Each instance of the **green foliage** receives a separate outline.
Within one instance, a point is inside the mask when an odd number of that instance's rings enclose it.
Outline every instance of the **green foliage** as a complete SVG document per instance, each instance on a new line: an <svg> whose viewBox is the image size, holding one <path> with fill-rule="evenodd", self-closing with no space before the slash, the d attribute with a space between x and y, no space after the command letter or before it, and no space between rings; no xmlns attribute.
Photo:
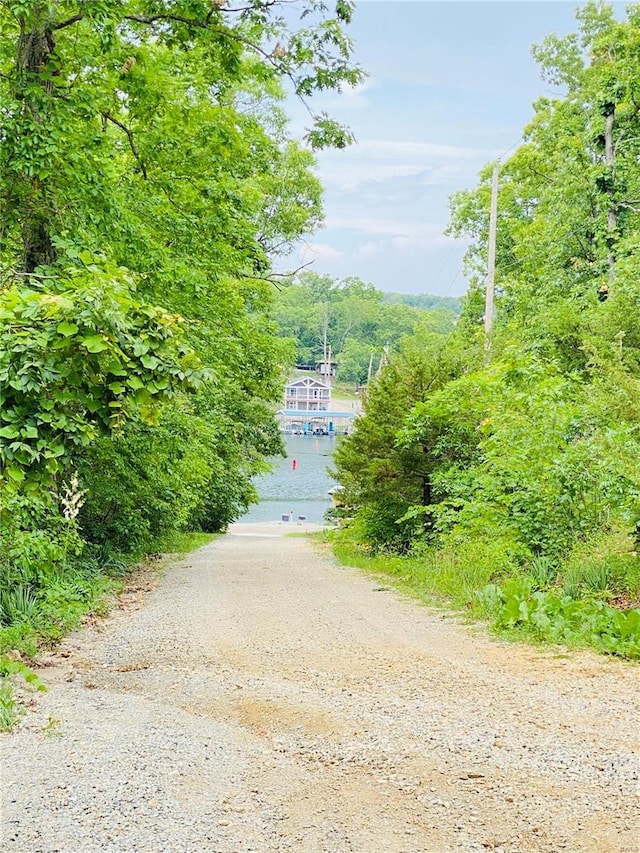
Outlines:
<svg viewBox="0 0 640 853"><path fill-rule="evenodd" d="M366 382L371 366L378 368L384 351L397 351L403 336L415 333L418 329L444 335L452 331L455 312L451 309L443 309L436 297L425 297L415 305L403 298L394 299L355 277L350 277L340 281L313 273L303 272L280 290L276 299L275 315L280 335L294 339L297 345L296 360L298 364L314 364L323 359L325 344L331 348L332 358L338 362L338 379L358 384ZM436 300L433 311L429 300Z"/></svg>
<svg viewBox="0 0 640 853"><path fill-rule="evenodd" d="M4 656L0 658L0 678L19 676L29 685L38 691L46 691L46 686L44 683L33 670L21 661Z"/></svg>
<svg viewBox="0 0 640 853"><path fill-rule="evenodd" d="M16 648L31 656L35 651L34 640L39 637L55 641L71 628L77 626L85 613L99 608L106 595L115 588L108 576L109 565L103 565L90 553L80 537L75 518L65 517L56 505L54 496L50 494L48 502L13 497L0 517L0 653Z"/></svg>
<svg viewBox="0 0 640 853"><path fill-rule="evenodd" d="M9 497L0 513L0 589L13 597L17 588L22 588L28 598L28 591L45 585L54 572L64 569L68 562L83 549L74 520L65 518L58 508L53 494L49 493L41 498L16 496Z"/></svg>
<svg viewBox="0 0 640 853"><path fill-rule="evenodd" d="M134 284L123 270L106 270L93 264L81 271L70 271L67 277L57 277L53 286L44 278L39 286L14 284L0 292L0 437L0 473L8 490L25 489L32 492L64 466L76 446L88 444L100 429L121 427L133 403L150 415L158 401L172 397L178 387L199 384L203 377L198 360L183 343L179 319L162 310L137 301L132 294Z"/></svg>
<svg viewBox="0 0 640 853"><path fill-rule="evenodd" d="M621 612L610 603L633 608L640 598L640 574L637 557L640 525L640 329L638 170L639 117L634 93L638 87L639 10L630 8L625 21L617 21L607 5L589 3L579 11L580 33L565 38L549 37L536 52L546 77L565 87L559 95L539 100L522 146L500 167L496 315L490 348L483 350L482 321L492 165L485 167L479 187L453 196L450 232L471 240L467 264L473 280L454 333L440 342L438 352L425 350L422 365L401 362L394 353L365 401L366 412L336 455L337 478L348 494L353 530L368 547L423 554L428 569L449 558L452 574L480 609L491 610L498 626L555 642L586 643L606 651L637 657L636 611ZM474 556L489 571L473 573ZM421 371L432 380L414 385ZM441 595L452 586L437 583ZM435 372L438 362L449 370Z"/></svg>
<svg viewBox="0 0 640 853"><path fill-rule="evenodd" d="M368 543L376 547L389 548L396 540L406 550L409 538L418 536L425 526L431 528L431 523L427 515L416 512L407 514L412 506L429 507L435 499L432 459L426 446L419 442L403 442L398 440L398 432L415 404L424 399L426 394L444 386L459 373L473 356L459 348L455 340L429 332L428 326L403 339L399 353L391 357L367 392L365 399L365 414L358 419L357 430L339 444L334 455L337 476L346 493L346 503L357 508L357 515L367 520L362 529ZM385 517L384 523L374 524L374 516L379 510ZM406 519L398 525L391 523L402 518ZM397 512L396 519L391 518L389 512ZM379 509L383 504L387 509Z"/></svg>
<svg viewBox="0 0 640 853"><path fill-rule="evenodd" d="M549 557L543 556L536 556L531 561L528 571L534 582L538 588L543 589L547 587L553 580L557 574L557 570L553 561Z"/></svg>
<svg viewBox="0 0 640 853"><path fill-rule="evenodd" d="M11 685L6 678L0 678L0 732L7 732L13 729L19 720L23 712L16 701L14 695Z"/></svg>
<svg viewBox="0 0 640 853"><path fill-rule="evenodd" d="M608 606L601 601L587 600L577 600L572 596L553 589L546 591L535 589L531 577L515 578L500 585L492 584L486 586L478 595L477 599L479 607L492 617L494 626L499 629L516 630L522 635L538 640L569 645L590 645L601 651L633 659L640 659L640 609L620 610Z"/></svg>
<svg viewBox="0 0 640 853"><path fill-rule="evenodd" d="M385 292L383 298L383 302L391 304L401 304L427 311L437 311L445 318L451 313L458 317L461 310L461 300L457 297L446 297L429 294L409 294L390 292Z"/></svg>
<svg viewBox="0 0 640 853"><path fill-rule="evenodd" d="M182 530L200 530L215 532L223 529L243 511L255 496L250 477L260 468L257 460L252 460L249 447L244 455L241 444L236 450L225 438L225 424L218 409L210 419L194 414L191 400L178 400L159 425L151 426L139 421L128 424L121 435L94 442L78 461L78 470L89 492L79 518L85 538L94 543L108 543L117 550L132 553L155 550L163 536ZM266 450L280 445L274 426L271 446L265 437Z"/></svg>
<svg viewBox="0 0 640 853"><path fill-rule="evenodd" d="M369 544L375 552L381 549L388 549L397 553L404 553L410 549L415 533L415 526L411 523L412 519L403 517L406 509L406 503L391 496L380 500L367 502L358 512L352 527L359 541Z"/></svg>
<svg viewBox="0 0 640 853"><path fill-rule="evenodd" d="M80 522L85 536L90 542L107 543L118 551L136 553L153 550L155 542L170 529L179 530L184 529L206 483L209 470L205 454L211 455L205 440L197 434L197 422L181 406L167 412L161 424L154 427L139 421L129 424L120 435L94 442L78 461L80 474L88 489L88 498L80 513Z"/></svg>
<svg viewBox="0 0 640 853"><path fill-rule="evenodd" d="M46 686L33 670L19 660L5 656L0 656L0 732L7 732L13 729L24 713L24 707L15 699L14 686L16 678L22 678L26 684L38 691L46 691Z"/></svg>
<svg viewBox="0 0 640 853"><path fill-rule="evenodd" d="M541 582L532 574L520 575L517 565L506 556L498 543L469 542L454 549L424 548L408 555L376 554L360 545L360 531L353 525L330 534L335 554L343 564L359 567L392 582L400 589L427 603L443 603L463 609L475 617L489 618L494 629L522 639L579 647L592 647L599 651L635 660L640 659L640 609L618 610L599 600L573 598L556 585L546 590L552 571L549 566L538 565L534 572L545 579ZM491 581L491 576L503 576L500 582Z"/></svg>
<svg viewBox="0 0 640 853"><path fill-rule="evenodd" d="M339 377L341 382L350 382L357 387L366 384L371 364L375 356L379 360L379 353L371 342L360 341L355 338L348 338L343 348L336 356L339 360Z"/></svg>
<svg viewBox="0 0 640 853"><path fill-rule="evenodd" d="M381 552L362 544L357 524L346 524L329 534L335 554L343 564L359 567L394 580L401 589L415 595L418 600L466 609L474 604L478 591L484 588L496 573L513 571L513 567L497 543L469 543L457 549L438 549L420 544L407 554L398 555L388 550Z"/></svg>
<svg viewBox="0 0 640 853"><path fill-rule="evenodd" d="M37 600L34 592L30 587L23 585L13 585L4 589L0 595L0 624L14 624L32 621L34 616L37 611Z"/></svg>
<svg viewBox="0 0 640 853"><path fill-rule="evenodd" d="M617 21L608 5L591 2L577 12L581 32L562 38L552 35L533 51L547 79L564 87L556 97L543 97L534 105L535 115L525 131L525 142L501 168L500 179L497 261L498 311L523 317L525 310L535 322L519 323L519 333L539 347L558 347L573 365L583 363L579 337L557 334L560 329L581 329L603 286L606 294L618 289L610 280L610 270L635 253L638 218L637 206L639 126L634 93L638 84L638 9L630 6L626 21ZM453 197L451 232L473 238L467 264L482 277L485 265L491 167L483 172L481 187Z"/></svg>
<svg viewBox="0 0 640 853"><path fill-rule="evenodd" d="M439 503L433 510L434 525L439 532L461 538L510 535L517 551L553 557L570 546L577 536L587 536L601 526L616 507L623 514L628 507L628 478L606 469L594 448L599 439L593 420L582 407L581 388L571 377L560 377L551 364L523 358L516 352L509 352L502 362L494 362L490 369L461 378L416 407L409 420L404 441L420 441L432 459Z"/></svg>
<svg viewBox="0 0 640 853"><path fill-rule="evenodd" d="M55 639L101 602L132 555L159 547L166 539L192 530L221 531L256 497L250 480L282 446L271 415L292 352L274 333L270 261L320 222L320 190L311 149L289 137L282 107L285 81L307 102L314 93L359 83L364 73L350 61L351 45L344 29L353 15L351 3L306 2L282 15L278 3L250 3L236 10L208 0L57 2L19 0L0 4L0 279L0 648L17 647L31 655L39 638ZM350 132L317 111L308 137L313 147L348 144Z"/></svg>
<svg viewBox="0 0 640 853"><path fill-rule="evenodd" d="M199 532L172 532L164 537L159 544L161 552L174 555L184 556L192 551L208 544L216 538L214 534Z"/></svg>

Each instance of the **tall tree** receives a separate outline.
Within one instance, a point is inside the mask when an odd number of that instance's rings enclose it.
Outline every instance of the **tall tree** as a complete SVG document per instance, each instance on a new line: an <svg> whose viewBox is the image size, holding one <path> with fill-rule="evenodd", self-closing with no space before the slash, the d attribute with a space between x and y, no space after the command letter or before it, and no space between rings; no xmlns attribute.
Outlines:
<svg viewBox="0 0 640 853"><path fill-rule="evenodd" d="M617 20L607 5L589 3L578 11L579 32L566 38L548 37L535 52L546 78L562 87L555 98L540 98L521 147L501 167L497 256L497 312L490 363L481 368L473 355L482 339L483 280L486 269L491 166L483 171L479 187L453 197L451 231L472 238L467 260L475 277L452 341L467 349L470 358L439 388L428 388L394 431L374 397L363 419L363 436L350 438L340 447L338 473L362 516L376 506L375 479L369 475L377 455L363 443L368 435L382 435L392 449L381 459L412 459L414 474L429 473L431 505L418 497L406 518L428 518L436 544L454 551L490 555L492 570L516 570L540 557L570 574L582 560L627 560L640 528L639 421L637 403L640 374L638 273L640 156L640 11L631 6L624 20ZM389 500L400 501L406 491L404 478L386 480ZM393 524L377 531L393 540ZM638 578L634 567L629 575L632 589Z"/></svg>
<svg viewBox="0 0 640 853"><path fill-rule="evenodd" d="M277 398L286 348L273 337L270 322L270 257L313 228L320 216L320 186L311 171L313 147L348 144L351 134L323 114L314 115L305 146L289 139L280 103L287 87L307 103L314 92L359 82L363 73L350 62L350 42L344 31L353 11L350 2L308 2L295 11L277 0L254 0L238 5L217 0L2 0L0 7L0 272L3 282L0 319L8 336L18 327L34 339L51 342L39 383L31 383L33 353L16 343L2 365L12 401L0 415L4 472L50 458L44 435L55 445L58 468L82 463L85 477L104 466L105 447L95 444L99 430L126 429L133 447L151 424L172 419L155 403L170 395L181 427L164 432L167 454L176 459L176 437L183 458L203 422L216 425L205 454L212 481L199 492L215 501L223 479L241 483L239 504L222 514L227 521L250 496L248 482L262 455L279 447L268 404ZM199 507L198 517L220 517L215 508ZM56 432L45 425L52 422L41 402L54 409ZM160 440L148 473L159 470ZM198 377L200 388L174 398ZM95 481L87 497L87 508L100 484ZM59 410L62 396L74 418ZM78 444L90 445L80 460ZM118 440L105 446L119 454Z"/></svg>
<svg viewBox="0 0 640 853"><path fill-rule="evenodd" d="M625 21L617 21L610 6L593 2L578 10L579 32L565 37L549 36L534 51L545 79L563 88L557 98L540 98L534 105L535 114L524 134L524 143L500 170L497 276L499 311L509 312L526 301L531 315L552 303L583 307L597 298L604 300L613 284L615 262L634 251L638 223L639 178L637 163L640 152L640 74L637 58L640 47L640 20L638 7L630 7ZM485 170L480 188L455 195L453 201L452 233L470 235L474 241L467 261L480 279L484 272L488 226L490 168Z"/></svg>

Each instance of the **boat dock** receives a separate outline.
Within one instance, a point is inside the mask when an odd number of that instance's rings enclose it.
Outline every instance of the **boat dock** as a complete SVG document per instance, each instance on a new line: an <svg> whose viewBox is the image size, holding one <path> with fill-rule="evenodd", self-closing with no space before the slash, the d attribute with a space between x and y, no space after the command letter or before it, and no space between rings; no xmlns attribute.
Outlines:
<svg viewBox="0 0 640 853"><path fill-rule="evenodd" d="M356 411L318 410L283 409L278 411L276 416L281 430L286 434L305 435L326 435L347 434L351 432L356 415Z"/></svg>

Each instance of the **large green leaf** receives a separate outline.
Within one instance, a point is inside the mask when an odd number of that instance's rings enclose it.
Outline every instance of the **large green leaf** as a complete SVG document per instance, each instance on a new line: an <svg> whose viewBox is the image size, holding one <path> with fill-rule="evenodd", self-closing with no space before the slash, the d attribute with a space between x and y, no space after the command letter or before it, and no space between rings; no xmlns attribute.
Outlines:
<svg viewBox="0 0 640 853"><path fill-rule="evenodd" d="M61 323L57 326L57 330L59 334L65 337L68 337L76 334L79 327L75 324L67 321Z"/></svg>
<svg viewBox="0 0 640 853"><path fill-rule="evenodd" d="M94 335L83 338L81 342L86 349L91 353L96 354L108 349L109 345L102 335Z"/></svg>

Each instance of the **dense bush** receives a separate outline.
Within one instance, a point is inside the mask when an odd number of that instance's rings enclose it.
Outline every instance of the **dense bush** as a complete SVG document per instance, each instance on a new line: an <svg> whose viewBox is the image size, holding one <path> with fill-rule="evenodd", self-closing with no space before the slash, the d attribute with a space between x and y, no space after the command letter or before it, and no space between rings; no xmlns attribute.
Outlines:
<svg viewBox="0 0 640 853"><path fill-rule="evenodd" d="M101 601L123 568L140 554L162 547L167 536L182 531L221 531L256 497L250 480L281 447L272 416L292 352L274 333L272 259L314 228L321 215L321 187L313 171L313 148L348 145L352 135L322 112L304 142L290 139L281 106L284 79L303 97L363 80L362 70L350 63L351 44L344 31L352 15L352 3L303 3L297 16L277 14L278 2L229 9L218 3L80 3L29 2L0 4L0 278L0 651L15 648L32 655L38 638L55 639ZM271 50L278 39L297 48L275 58ZM0 680L0 715L13 709Z"/></svg>
<svg viewBox="0 0 640 853"><path fill-rule="evenodd" d="M635 656L640 580L637 555L640 523L640 214L634 201L640 191L640 118L631 94L640 83L637 55L640 12L631 8L625 21L616 20L609 7L590 3L579 11L580 35L548 39L536 51L545 75L565 88L556 97L540 99L522 145L500 168L495 317L490 336L482 333L492 167L484 169L479 187L454 196L450 232L472 240L466 261L473 280L455 331L435 349L426 347L413 363L395 352L365 396L366 412L336 454L336 472L353 515L351 530L367 545L413 553L410 573L425 582L432 571L435 588L459 602L451 578L458 578L470 601L485 602L501 627L514 626L554 641L579 638L605 650ZM483 564L478 571L469 571L474 559Z"/></svg>

